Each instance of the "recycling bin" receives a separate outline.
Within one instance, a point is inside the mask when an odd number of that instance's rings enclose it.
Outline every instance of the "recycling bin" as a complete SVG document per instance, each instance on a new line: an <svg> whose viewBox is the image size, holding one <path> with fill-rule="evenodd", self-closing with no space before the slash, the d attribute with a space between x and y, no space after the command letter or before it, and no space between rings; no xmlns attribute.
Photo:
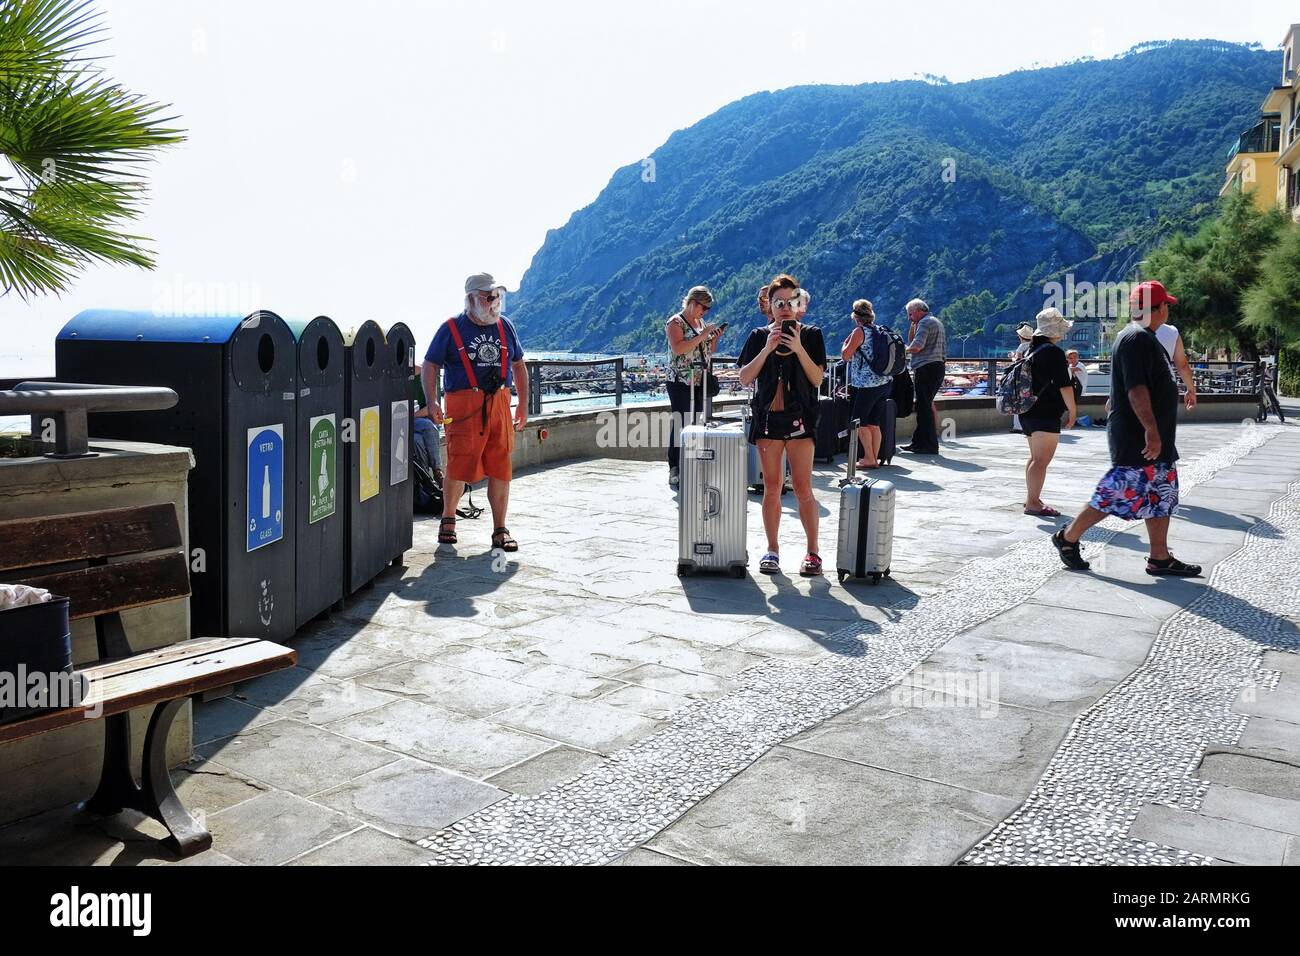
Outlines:
<svg viewBox="0 0 1300 956"><path fill-rule="evenodd" d="M89 415L91 437L162 443L190 447L195 458L188 493L192 636L258 637L284 642L295 634L295 483L288 479L297 451L295 412L298 388L295 338L286 323L276 314L261 310L246 316L161 316L149 312L94 310L78 313L58 334L55 345L56 377L64 381L100 384L168 386L178 394L178 404L167 410Z"/></svg>
<svg viewBox="0 0 1300 956"><path fill-rule="evenodd" d="M351 594L369 585L389 564L387 516L391 411L388 396L387 373L389 349L382 329L373 321L365 321L354 331L345 334L345 400L348 430L343 439L347 512L347 532L345 537L344 580L347 593Z"/></svg>
<svg viewBox="0 0 1300 956"><path fill-rule="evenodd" d="M295 337L299 388L296 409L297 449L294 472L296 485L295 545L296 621L298 627L332 609L341 611L344 594L344 562L346 531L346 511L340 492L342 466L340 432L346 418L345 373L346 356L343 336L330 318L321 315L309 321L291 320L287 322Z"/></svg>
<svg viewBox="0 0 1300 956"><path fill-rule="evenodd" d="M410 464L414 429L413 415L415 410L411 395L411 380L414 373L414 335L404 323L396 323L389 329L386 337L389 358L385 379L390 417L389 482L387 509L387 552L393 566L400 566L413 540L413 486L414 478Z"/></svg>

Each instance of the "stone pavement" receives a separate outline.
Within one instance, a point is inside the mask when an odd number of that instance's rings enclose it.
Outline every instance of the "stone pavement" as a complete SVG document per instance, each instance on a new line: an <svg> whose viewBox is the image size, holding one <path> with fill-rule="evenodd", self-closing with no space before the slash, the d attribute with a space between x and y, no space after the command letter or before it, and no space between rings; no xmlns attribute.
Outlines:
<svg viewBox="0 0 1300 956"><path fill-rule="evenodd" d="M983 862L1087 859L1143 845L1164 862L1279 862L1295 858L1300 722L1294 591L1281 586L1264 602L1259 583L1295 559L1294 504L1274 505L1300 477L1300 429L1203 424L1180 432L1186 505L1175 524L1174 546L1186 559L1223 567L1209 583L1152 579L1141 573L1141 532L1102 525L1089 541L1096 574L1065 573L1044 538L1050 526L1020 514L1024 439L1002 433L948 443L943 458L901 456L888 476L899 488L893 580L878 587L785 577L678 579L675 575L676 509L661 465L592 460L537 469L517 478L510 524L524 549L509 561L488 552L489 519L462 522L458 549L437 549L435 521L420 520L405 571L388 573L332 620L313 624L298 636L299 667L240 686L233 696L196 707L197 759L174 775L186 803L205 816L216 843L188 865L466 862ZM71 808L0 829L0 861L129 864L165 862L152 820L95 821ZM1105 462L1103 431L1067 434L1048 480L1047 501L1068 512L1085 501ZM1151 651L1197 638L1203 621L1216 627L1192 676L1222 692L1186 701L1157 692L1185 657ZM833 556L837 470L819 470L823 552ZM793 569L803 550L789 507L782 538L785 563ZM763 549L756 497L750 505L751 566ZM1159 730L1190 715L1206 717L1171 744ZM1165 787L1135 794L1130 777L1152 778L1157 766ZM1138 744L1125 735L1136 712L1146 721Z"/></svg>

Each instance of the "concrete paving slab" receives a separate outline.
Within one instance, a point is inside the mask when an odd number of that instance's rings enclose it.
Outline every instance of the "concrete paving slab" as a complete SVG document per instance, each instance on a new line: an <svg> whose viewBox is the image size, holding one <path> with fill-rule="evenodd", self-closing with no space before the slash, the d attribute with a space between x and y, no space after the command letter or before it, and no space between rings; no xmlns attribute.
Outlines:
<svg viewBox="0 0 1300 956"><path fill-rule="evenodd" d="M932 683L930 692L912 693L903 688L876 696L786 742L785 746L1019 801L1028 793L1070 729L1070 717L999 705L996 686L983 688L985 694L992 690L992 699L982 699L978 687L972 683L970 697L940 693L941 683Z"/></svg>
<svg viewBox="0 0 1300 956"><path fill-rule="evenodd" d="M416 760L404 759L360 776L340 786L317 795L314 801L366 822L382 831L415 842L507 796L505 792L489 785L444 771Z"/></svg>
<svg viewBox="0 0 1300 956"><path fill-rule="evenodd" d="M601 696L597 702L649 718L660 719L667 717L673 712L689 704L690 699L673 694L636 685L628 684Z"/></svg>
<svg viewBox="0 0 1300 956"><path fill-rule="evenodd" d="M659 722L606 704L555 696L508 710L494 716L493 721L505 726L602 754L610 754L658 730Z"/></svg>
<svg viewBox="0 0 1300 956"><path fill-rule="evenodd" d="M472 717L486 717L494 713L535 700L543 695L541 690L446 665L422 661L416 661L392 666L358 678L356 682L364 687L384 692L385 703L401 698L435 704L446 709Z"/></svg>
<svg viewBox="0 0 1300 956"><path fill-rule="evenodd" d="M396 758L397 754L405 754L454 772L481 779L548 749L552 744L536 737L518 733L492 722L469 717L434 706L413 701L401 701L330 726L341 734L385 748Z"/></svg>
<svg viewBox="0 0 1300 956"><path fill-rule="evenodd" d="M1271 754L1264 753L1256 754L1241 752L1210 752L1205 755L1196 776L1206 781L1281 799L1293 799L1300 791L1300 765L1284 762ZM1293 754L1290 758L1294 762L1298 756Z"/></svg>
<svg viewBox="0 0 1300 956"><path fill-rule="evenodd" d="M1288 722L1294 724L1300 724L1300 693L1286 686L1280 686L1272 691L1252 689L1234 704L1234 712Z"/></svg>
<svg viewBox="0 0 1300 956"><path fill-rule="evenodd" d="M232 695L207 702L194 701L193 710L193 741L196 746L281 718L281 714L266 710L240 700Z"/></svg>
<svg viewBox="0 0 1300 956"><path fill-rule="evenodd" d="M397 838L365 826L289 862L288 866L421 866L433 858L433 854L411 842Z"/></svg>
<svg viewBox="0 0 1300 956"><path fill-rule="evenodd" d="M1015 807L1015 802L780 746L761 758L745 773L695 807L646 846L693 862L707 864L884 865L908 864L939 865L950 863Z"/></svg>
<svg viewBox="0 0 1300 956"><path fill-rule="evenodd" d="M1027 645L1005 640L991 640L968 633L957 637L932 656L925 666L928 670L969 675L985 674L988 680L997 679L1001 702L1072 716L1093 703L1133 671L1132 664L1045 645Z"/></svg>
<svg viewBox="0 0 1300 956"><path fill-rule="evenodd" d="M631 866L692 866L692 864L660 852L642 848L637 848L607 865L624 867Z"/></svg>
<svg viewBox="0 0 1300 956"><path fill-rule="evenodd" d="M714 675L679 670L655 664L642 664L618 674L618 679L652 689L690 698L713 699L724 696L729 693L732 686L728 680Z"/></svg>
<svg viewBox="0 0 1300 956"><path fill-rule="evenodd" d="M1300 675L1300 653L1273 651L1266 651L1262 661L1262 666L1268 670L1280 671L1285 674Z"/></svg>
<svg viewBox="0 0 1300 956"><path fill-rule="evenodd" d="M359 821L289 793L273 791L212 815L207 821L216 849L241 863L262 866L282 864L360 827Z"/></svg>
<svg viewBox="0 0 1300 956"><path fill-rule="evenodd" d="M263 725L199 748L198 753L202 758L214 760L222 766L291 793L306 796L337 785L358 775L395 761L396 755L323 729L287 718Z"/></svg>
<svg viewBox="0 0 1300 956"><path fill-rule="evenodd" d="M485 782L495 787L512 793L531 796L570 780L603 762L606 758L598 754L565 746L557 746L549 750L490 777Z"/></svg>
<svg viewBox="0 0 1300 956"><path fill-rule="evenodd" d="M527 687L581 700L593 699L625 685L623 681L600 677L572 668L551 664L542 664L516 678L518 683Z"/></svg>
<svg viewBox="0 0 1300 956"><path fill-rule="evenodd" d="M1288 722L1259 717L1254 717L1249 720L1238 744L1242 749L1272 756L1293 756L1300 755L1300 725Z"/></svg>
<svg viewBox="0 0 1300 956"><path fill-rule="evenodd" d="M1129 833L1132 839L1177 848L1243 865L1274 866L1281 865L1286 847L1287 836L1282 833L1188 811L1152 804L1140 812Z"/></svg>
<svg viewBox="0 0 1300 956"><path fill-rule="evenodd" d="M1199 812L1203 814L1247 824L1265 829L1300 835L1300 793L1293 799L1283 799L1222 786L1212 785L1208 789Z"/></svg>
<svg viewBox="0 0 1300 956"><path fill-rule="evenodd" d="M1048 646L1135 665L1146 659L1159 628L1157 622L1143 618L1124 618L1106 613L1048 606L1036 600L1011 609L968 631L969 635L994 640Z"/></svg>
<svg viewBox="0 0 1300 956"><path fill-rule="evenodd" d="M211 760L197 758L185 765L171 771L171 780L183 804L196 816L206 816L229 808L273 789L270 785L244 776Z"/></svg>

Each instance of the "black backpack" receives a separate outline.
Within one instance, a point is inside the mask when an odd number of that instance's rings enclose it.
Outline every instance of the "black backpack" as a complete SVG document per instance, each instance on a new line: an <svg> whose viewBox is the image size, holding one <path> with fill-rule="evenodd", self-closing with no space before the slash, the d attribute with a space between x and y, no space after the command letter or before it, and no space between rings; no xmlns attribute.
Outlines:
<svg viewBox="0 0 1300 956"><path fill-rule="evenodd" d="M412 461L415 479L413 483L414 509L416 513L442 515L444 501L442 489L423 443L418 441L412 443Z"/></svg>

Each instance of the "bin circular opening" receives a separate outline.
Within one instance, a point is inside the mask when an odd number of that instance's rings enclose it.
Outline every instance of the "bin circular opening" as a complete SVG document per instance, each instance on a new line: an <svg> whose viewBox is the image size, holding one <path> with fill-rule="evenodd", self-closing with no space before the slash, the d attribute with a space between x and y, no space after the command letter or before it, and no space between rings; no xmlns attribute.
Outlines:
<svg viewBox="0 0 1300 956"><path fill-rule="evenodd" d="M411 347L407 340L403 338L399 338L393 351L393 355L394 365L400 370L408 368L408 359Z"/></svg>
<svg viewBox="0 0 1300 956"><path fill-rule="evenodd" d="M275 350L274 342L270 334L263 334L259 341L257 353L259 367L264 374L269 374L274 366Z"/></svg>
<svg viewBox="0 0 1300 956"><path fill-rule="evenodd" d="M373 367L375 363L375 344L373 338L368 338L366 344L365 353L366 363L368 367Z"/></svg>
<svg viewBox="0 0 1300 956"><path fill-rule="evenodd" d="M316 351L316 360L320 371L324 371L329 367L330 359L330 349L328 340L322 335L318 340Z"/></svg>

